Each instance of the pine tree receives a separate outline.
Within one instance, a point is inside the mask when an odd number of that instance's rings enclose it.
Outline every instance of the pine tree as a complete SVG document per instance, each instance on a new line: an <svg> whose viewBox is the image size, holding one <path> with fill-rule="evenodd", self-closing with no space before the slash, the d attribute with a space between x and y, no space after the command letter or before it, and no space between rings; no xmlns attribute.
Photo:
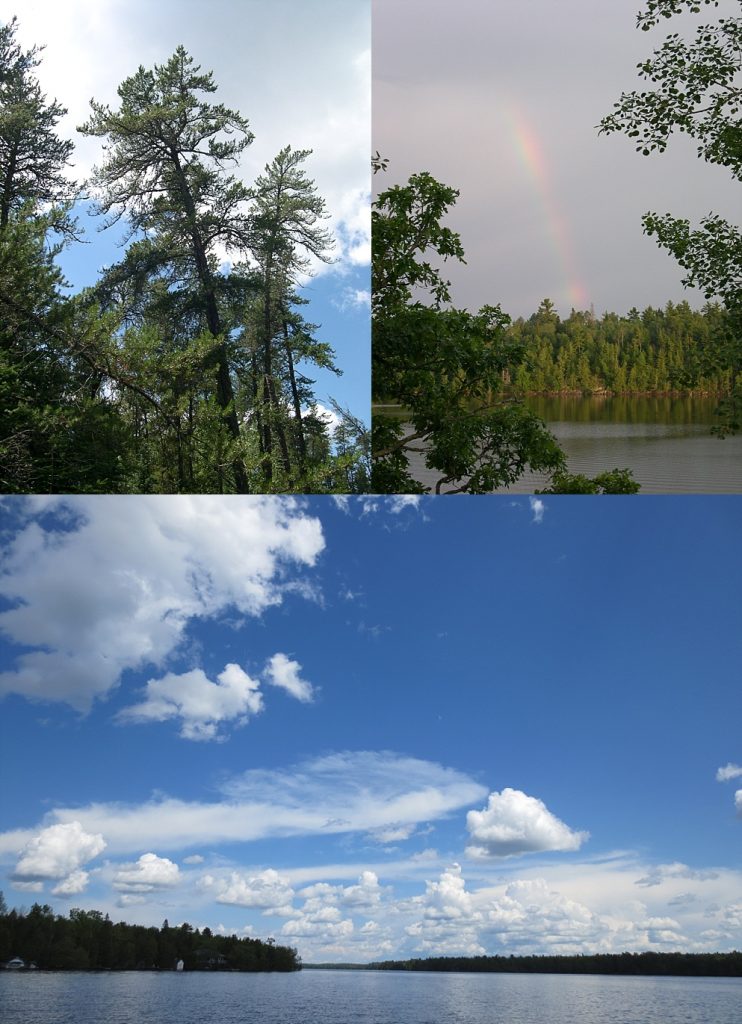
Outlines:
<svg viewBox="0 0 742 1024"><path fill-rule="evenodd" d="M307 469L307 444L302 419L302 401L295 364L297 354L311 358L312 351L306 326L289 308L297 301L293 291L299 274L307 270L311 257L328 263L333 242L332 236L320 223L326 215L324 202L301 166L312 151L293 150L287 145L256 180L252 193L255 205L251 220L251 250L257 262L262 281L262 314L258 334L260 340L256 357L260 366L254 377L254 402L257 410L265 488L271 490L274 468L274 451L277 442L284 476L291 479L292 455L287 437L286 405L282 400L282 383L277 372L276 357L284 363L285 381L290 391L286 397L291 413L299 463L299 476L305 476ZM319 365L326 365L332 354L323 351ZM293 338L300 340L301 348L292 343Z"/></svg>
<svg viewBox="0 0 742 1024"><path fill-rule="evenodd" d="M80 132L108 140L103 163L95 169L92 184L99 192L98 211L109 216L108 225L127 215L131 245L122 263L107 274L107 286L129 287L137 297L159 279L162 301L195 319L194 332L207 331L213 340L202 369L215 375L216 398L225 432L233 442L241 436L228 354L228 321L223 308L240 284L219 272L217 247L242 250L248 246L247 188L224 171L254 139L246 118L220 104L212 104L204 97L217 91L211 73L203 74L181 45L167 63L148 71L143 67L119 86L120 109L116 110L92 100L92 115ZM234 489L243 494L249 487L243 460L236 454L231 463ZM225 479L220 489L232 489Z"/></svg>
<svg viewBox="0 0 742 1024"><path fill-rule="evenodd" d="M38 46L24 52L16 41L17 19L13 18L7 25L0 25L0 230L6 227L12 212L29 203L37 210L46 205L58 206L54 222L58 228L71 229L66 207L76 196L76 187L65 174L74 146L71 140L61 139L56 132L57 122L68 111L55 100L48 104L33 71L40 64Z"/></svg>

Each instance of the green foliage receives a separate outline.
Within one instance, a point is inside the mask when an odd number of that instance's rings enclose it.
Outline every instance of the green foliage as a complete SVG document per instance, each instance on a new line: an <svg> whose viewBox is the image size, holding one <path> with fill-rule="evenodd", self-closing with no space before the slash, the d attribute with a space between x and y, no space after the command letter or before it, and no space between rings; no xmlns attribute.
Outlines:
<svg viewBox="0 0 742 1024"><path fill-rule="evenodd" d="M40 50L36 47L24 52L16 42L17 18L12 18L10 22L0 26L0 229L8 224L11 214L30 202L38 207L49 206L55 208L49 222L55 229L72 232L74 225L68 214L68 205L74 198L77 190L63 172L72 154L73 142L59 138L55 130L57 122L68 111L57 102L47 103L33 72L40 62L37 56Z"/></svg>
<svg viewBox="0 0 742 1024"><path fill-rule="evenodd" d="M561 320L553 310L545 311L548 300L544 300L538 312L526 320L518 319L508 328L512 342L523 347L524 357L509 383L516 394L531 393L615 394L680 392L725 396L730 393L732 378L722 341L731 331L730 312L717 303L710 303L701 311L692 310L687 302L668 303L664 309L632 310L627 317L608 312L598 319L593 313L573 310L567 319Z"/></svg>
<svg viewBox="0 0 742 1024"><path fill-rule="evenodd" d="M295 949L256 939L214 935L209 928L199 930L186 923L177 928L170 928L166 920L161 929L112 921L99 911L73 908L67 918L54 914L50 906L34 904L28 913L8 911L4 903L0 907L0 962L16 956L43 969L70 970L102 969L111 970L156 969L174 969L177 961L183 959L186 970L291 971L301 969L301 963Z"/></svg>
<svg viewBox="0 0 742 1024"><path fill-rule="evenodd" d="M518 402L503 397L503 381L521 362L522 349L507 336L508 317L496 306L485 306L476 314L442 306L450 301L449 285L431 258L464 260L460 236L440 223L459 193L424 172L411 177L405 186L394 186L379 195L372 210L373 350L373 389L376 400L392 400L409 410L409 426L382 414L374 416L372 487L377 493L425 491L409 474L409 453L424 450L427 467L439 472L435 493L484 493L514 481L528 468L554 470L563 466L563 454L541 421ZM429 306L415 298L425 289L433 303ZM384 165L377 155L376 166Z"/></svg>
<svg viewBox="0 0 742 1024"><path fill-rule="evenodd" d="M102 374L91 357L101 325L80 315L76 303L61 296L62 278L46 242L51 217L32 214L28 205L14 212L0 232L0 488L7 493L31 492L35 493L119 491L122 482L128 431L118 411L102 392Z"/></svg>
<svg viewBox="0 0 742 1024"><path fill-rule="evenodd" d="M636 149L644 155L665 150L671 134L677 130L698 141L697 153L705 161L728 168L735 179L742 179L742 120L740 116L742 97L742 17L722 17L714 24L697 25L692 43L687 41L678 33L671 33L649 59L637 65L641 77L653 83L651 90L623 93L612 114L601 120L600 131L608 133L619 131L636 140ZM647 213L643 219L645 232L656 237L659 245L670 251L687 273L683 284L701 287L708 298L720 296L729 314L729 328L716 351L716 362L728 368L732 377L731 388L719 410L721 420L716 432L722 435L739 430L742 413L742 239L739 229L712 213L702 219L700 227L692 231L688 221L666 214ZM638 15L638 24L644 31L655 27L660 18L670 18L686 10L697 15L702 9L700 0L649 0L646 11ZM704 0L704 6L718 6L717 0Z"/></svg>
<svg viewBox="0 0 742 1024"><path fill-rule="evenodd" d="M325 418L317 414L309 369L316 365L338 373L331 347L299 313L303 301L294 293L298 274L307 272L309 259L329 260L332 238L322 225L325 204L302 167L310 152L285 147L251 189L229 173L253 138L247 119L212 100L216 85L181 46L162 66L139 70L120 84L116 108L91 100L91 116L80 132L105 140L104 155L90 182L108 224L124 218L129 232L123 259L103 272L95 286L70 299L55 260L61 249L48 241L60 230L67 245L76 239L70 201L78 195L63 173L74 144L56 137L54 128L65 109L45 101L34 78L38 49L25 53L15 44L16 20L0 28L0 488L6 492L294 492L368 486L366 433L349 414L336 410L342 425L335 440ZM221 265L225 248L234 261L229 272Z"/></svg>
<svg viewBox="0 0 742 1024"><path fill-rule="evenodd" d="M582 474L570 474L566 472L558 472L553 475L550 487L535 493L553 494L637 494L641 486L634 480L630 469L615 469L590 478Z"/></svg>

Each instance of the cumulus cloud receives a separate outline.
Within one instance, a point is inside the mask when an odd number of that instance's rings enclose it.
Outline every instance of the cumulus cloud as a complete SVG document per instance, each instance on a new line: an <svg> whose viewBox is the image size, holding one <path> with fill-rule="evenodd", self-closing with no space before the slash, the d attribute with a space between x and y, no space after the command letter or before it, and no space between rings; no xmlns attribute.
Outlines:
<svg viewBox="0 0 742 1024"><path fill-rule="evenodd" d="M425 895L422 901L424 908L424 916L429 919L465 919L470 920L476 916L472 903L472 898L470 893L466 891L462 870L459 864L455 863L449 868L443 872L437 882L427 882Z"/></svg>
<svg viewBox="0 0 742 1024"><path fill-rule="evenodd" d="M0 569L0 594L14 606L0 614L0 630L11 642L31 649L17 656L15 668L0 673L0 693L17 693L30 698L64 701L83 711L116 686L125 669L140 669L148 664L160 665L182 640L189 619L214 617L231 605L244 615L257 616L281 602L287 589L296 589L296 573L314 564L324 545L321 525L290 498L182 496L32 498L23 504L27 519L7 547Z"/></svg>
<svg viewBox="0 0 742 1024"><path fill-rule="evenodd" d="M490 794L487 808L480 811L472 810L467 815L467 827L472 841L466 852L471 857L505 857L534 852L577 850L588 837L588 833L574 831L548 811L543 802L518 790L507 788L500 792L494 792Z"/></svg>
<svg viewBox="0 0 742 1024"><path fill-rule="evenodd" d="M201 668L179 674L170 672L161 678L148 681L143 702L121 710L116 718L123 722L159 722L173 718L181 721L180 736L192 740L212 740L225 738L219 727L226 722L235 727L246 724L250 716L257 714L264 708L259 681L253 679L238 665L231 663L217 677L217 682L211 682Z"/></svg>
<svg viewBox="0 0 742 1024"><path fill-rule="evenodd" d="M136 805L101 803L71 809L57 808L48 816L58 822L78 821L90 831L102 831L113 854L133 853L147 847L168 850L281 836L363 832L436 820L484 798L487 790L464 773L438 764L385 751L346 751L300 763L285 770L251 770L222 784L223 800L205 803L161 797ZM25 831L16 830L0 835L0 851L16 852L31 838Z"/></svg>
<svg viewBox="0 0 742 1024"><path fill-rule="evenodd" d="M354 915L368 916L379 910L386 890L380 886L377 874L370 870L363 870L358 878L358 884L349 886L336 885L320 882L302 889L297 895L304 902L300 908L292 910L290 917L281 928L281 934L286 937L314 940L311 947L317 951L330 948L338 949L338 943L350 943L357 949L379 948L376 935L369 946L369 935L378 931L378 925L372 921L366 921L360 929L357 940Z"/></svg>
<svg viewBox="0 0 742 1024"><path fill-rule="evenodd" d="M78 870L73 872L61 881L51 890L52 894L64 897L80 894L86 889L89 879L88 871Z"/></svg>
<svg viewBox="0 0 742 1024"><path fill-rule="evenodd" d="M113 882L113 888L122 893L133 894L147 894L165 888L172 887L178 883L180 876L178 865L167 858L160 857L151 852L144 854L134 863L124 865L116 872Z"/></svg>
<svg viewBox="0 0 742 1024"><path fill-rule="evenodd" d="M106 843L101 834L87 833L79 821L73 820L66 823L54 824L42 830L27 843L20 856L13 875L16 880L37 882L49 879L59 879L72 875L86 862L101 853L106 847Z"/></svg>
<svg viewBox="0 0 742 1024"><path fill-rule="evenodd" d="M583 903L570 899L557 891L542 878L519 879L507 885L504 891L487 902L483 912L483 932L503 946L523 952L528 952L546 947L555 952L564 953L604 948L601 933L605 933L608 923L602 920Z"/></svg>
<svg viewBox="0 0 742 1024"><path fill-rule="evenodd" d="M530 506L532 513L532 522L539 524L543 521L546 506L542 499L531 496L529 499Z"/></svg>
<svg viewBox="0 0 742 1024"><path fill-rule="evenodd" d="M297 662L288 658L285 654L279 652L271 657L265 669L265 678L270 684L283 689L298 700L304 702L311 702L314 697L314 689L310 683L301 678L299 674L302 666Z"/></svg>
<svg viewBox="0 0 742 1024"><path fill-rule="evenodd" d="M205 875L201 882L201 886L212 894L218 903L236 905L263 909L266 913L279 914L289 912L294 893L288 881L273 869L267 869L258 874L249 876L233 871L225 878L216 878L211 875Z"/></svg>
<svg viewBox="0 0 742 1024"><path fill-rule="evenodd" d="M716 780L720 782L728 781L737 778L742 777L742 767L736 764L730 762L725 766L718 768L716 775Z"/></svg>
<svg viewBox="0 0 742 1024"><path fill-rule="evenodd" d="M304 900L303 912L316 913L328 907L342 906L348 908L369 910L379 906L384 891L380 885L376 872L366 869L360 873L357 885L345 886L318 882L301 890L298 895Z"/></svg>
<svg viewBox="0 0 742 1024"><path fill-rule="evenodd" d="M400 909L403 915L413 918L412 923L405 925L404 932L412 942L415 951L433 955L442 954L478 955L487 951L480 941L479 935L482 919L481 913L475 908L473 895L466 888L460 865L455 863L443 871L437 881L427 881L424 894L401 903Z"/></svg>

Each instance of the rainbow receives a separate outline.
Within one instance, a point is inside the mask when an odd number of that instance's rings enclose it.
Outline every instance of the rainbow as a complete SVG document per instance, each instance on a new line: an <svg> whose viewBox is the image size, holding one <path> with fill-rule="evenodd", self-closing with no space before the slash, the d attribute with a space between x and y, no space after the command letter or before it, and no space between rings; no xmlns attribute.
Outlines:
<svg viewBox="0 0 742 1024"><path fill-rule="evenodd" d="M523 112L514 102L510 101L502 104L512 145L518 159L533 187L543 209L545 226L558 262L565 280L567 294L574 308L586 310L588 303L588 293L578 271L571 234L566 220L559 208L551 183L546 159L542 145L532 126Z"/></svg>

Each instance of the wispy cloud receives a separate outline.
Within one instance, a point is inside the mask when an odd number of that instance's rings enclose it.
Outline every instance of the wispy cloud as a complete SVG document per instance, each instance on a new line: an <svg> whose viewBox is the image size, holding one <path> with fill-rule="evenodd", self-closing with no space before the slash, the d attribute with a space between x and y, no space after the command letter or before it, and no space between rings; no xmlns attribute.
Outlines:
<svg viewBox="0 0 742 1024"><path fill-rule="evenodd" d="M146 849L173 851L199 846L249 842L270 837L364 833L434 821L483 798L487 790L463 772L435 763L383 751L352 751L328 755L281 770L250 770L223 783L223 800L207 803L160 796L139 804L97 803L75 808L58 808L50 813L41 834L62 827L62 834L91 836L105 841L111 855L131 854ZM18 830L0 835L0 852L17 851L28 843L34 844L38 830ZM37 877L26 871L22 878ZM76 860L69 870L79 867Z"/></svg>

